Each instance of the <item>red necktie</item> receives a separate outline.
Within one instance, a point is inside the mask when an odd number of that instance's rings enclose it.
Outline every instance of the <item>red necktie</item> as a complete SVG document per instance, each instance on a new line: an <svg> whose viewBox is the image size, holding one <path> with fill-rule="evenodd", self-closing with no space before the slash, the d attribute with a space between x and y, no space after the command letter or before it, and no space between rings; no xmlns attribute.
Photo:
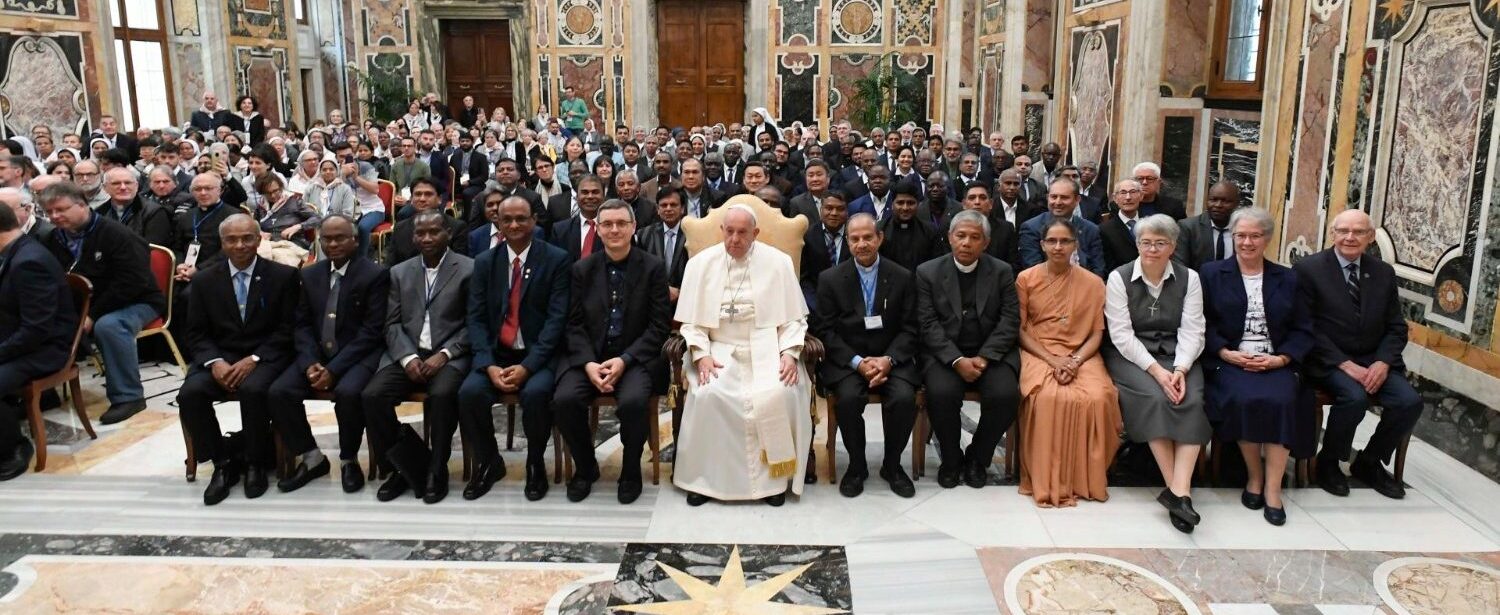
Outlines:
<svg viewBox="0 0 1500 615"><path fill-rule="evenodd" d="M519 329L519 313L521 298L522 267L520 258L516 257L513 262L512 274L509 291L507 312L500 331L499 338L500 345L504 348L514 348Z"/></svg>
<svg viewBox="0 0 1500 615"><path fill-rule="evenodd" d="M593 221L583 221L587 228L581 252L582 257L586 258L591 255L597 235L594 223Z"/></svg>

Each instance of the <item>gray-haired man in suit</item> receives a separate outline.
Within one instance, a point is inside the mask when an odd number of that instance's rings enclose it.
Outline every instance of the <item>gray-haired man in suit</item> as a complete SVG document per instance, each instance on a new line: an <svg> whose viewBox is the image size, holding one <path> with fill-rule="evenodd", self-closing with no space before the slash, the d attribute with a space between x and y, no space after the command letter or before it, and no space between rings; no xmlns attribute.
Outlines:
<svg viewBox="0 0 1500 615"><path fill-rule="evenodd" d="M468 285L474 261L449 249L450 236L444 215L439 211L422 211L413 218L413 237L421 254L391 267L385 334L386 350L362 397L372 449L385 452L382 462L396 471L377 491L378 501L394 500L410 488L428 504L437 503L447 495L448 467L452 437L458 425L458 390L471 364L466 324ZM429 439L425 446L413 429L399 423L394 406L415 392L427 394L423 416L429 427Z"/></svg>

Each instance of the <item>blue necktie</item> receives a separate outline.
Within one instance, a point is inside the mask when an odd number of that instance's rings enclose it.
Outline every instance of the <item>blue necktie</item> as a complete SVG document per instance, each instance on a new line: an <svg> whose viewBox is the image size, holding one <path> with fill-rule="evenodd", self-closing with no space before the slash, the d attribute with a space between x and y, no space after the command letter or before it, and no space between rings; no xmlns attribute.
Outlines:
<svg viewBox="0 0 1500 615"><path fill-rule="evenodd" d="M873 312L875 288L876 281L873 275L868 276L860 275L860 282L863 293L865 312L865 316L874 316Z"/></svg>
<svg viewBox="0 0 1500 615"><path fill-rule="evenodd" d="M245 317L248 294L248 273L243 271L235 273L235 293L239 311L242 321Z"/></svg>

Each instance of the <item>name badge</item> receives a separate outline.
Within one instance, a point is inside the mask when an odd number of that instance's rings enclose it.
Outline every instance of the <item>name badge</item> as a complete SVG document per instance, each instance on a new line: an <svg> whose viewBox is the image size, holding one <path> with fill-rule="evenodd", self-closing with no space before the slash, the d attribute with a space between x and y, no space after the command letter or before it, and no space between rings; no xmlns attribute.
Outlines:
<svg viewBox="0 0 1500 615"><path fill-rule="evenodd" d="M411 197L411 188L407 187L402 188L400 193L403 200L409 200Z"/></svg>
<svg viewBox="0 0 1500 615"><path fill-rule="evenodd" d="M196 267L196 262L197 262L201 246L198 242L195 241L190 243L187 249L183 263L189 267Z"/></svg>
<svg viewBox="0 0 1500 615"><path fill-rule="evenodd" d="M878 315L873 316L868 316L864 317L864 325L866 330L878 330L883 328L882 316Z"/></svg>
<svg viewBox="0 0 1500 615"><path fill-rule="evenodd" d="M461 183L465 185L469 184L470 178L470 174L464 173L461 177Z"/></svg>

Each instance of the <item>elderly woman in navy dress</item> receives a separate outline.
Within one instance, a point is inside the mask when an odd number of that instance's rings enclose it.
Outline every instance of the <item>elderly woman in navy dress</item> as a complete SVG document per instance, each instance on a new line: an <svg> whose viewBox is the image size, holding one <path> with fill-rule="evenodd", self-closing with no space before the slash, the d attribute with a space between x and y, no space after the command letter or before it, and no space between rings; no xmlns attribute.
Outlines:
<svg viewBox="0 0 1500 615"><path fill-rule="evenodd" d="M1236 257L1208 263L1201 267L1205 317L1208 322L1204 363L1208 378L1206 397L1210 418L1219 424L1219 439L1237 441L1249 473L1241 503L1253 510L1264 508L1263 517L1273 525L1284 525L1286 517L1280 489L1290 451L1305 438L1307 397L1297 369L1314 344L1306 305L1300 300L1294 270L1266 260L1264 253L1273 233L1273 219L1261 208L1242 208L1232 215L1229 226L1235 247Z"/></svg>

